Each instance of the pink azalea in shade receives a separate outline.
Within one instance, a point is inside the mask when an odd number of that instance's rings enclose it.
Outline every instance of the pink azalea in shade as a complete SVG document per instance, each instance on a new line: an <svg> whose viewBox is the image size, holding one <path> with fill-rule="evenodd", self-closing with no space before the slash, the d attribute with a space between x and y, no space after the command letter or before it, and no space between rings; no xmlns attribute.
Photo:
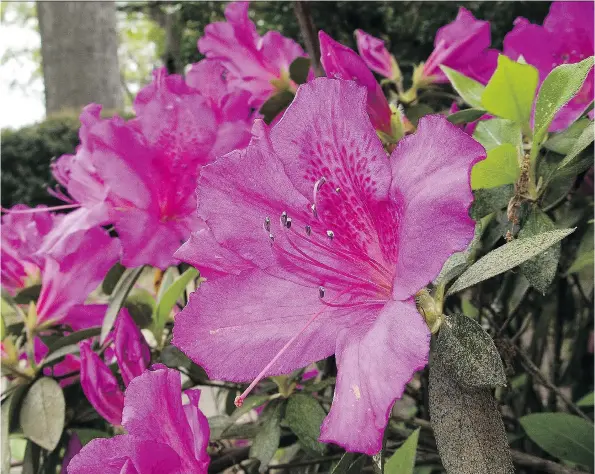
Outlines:
<svg viewBox="0 0 595 474"><path fill-rule="evenodd" d="M490 22L477 20L469 11L461 7L455 20L451 23L440 28L436 34L433 51L424 65L423 76L437 83L447 83L448 79L439 66L444 65L456 70L486 85L497 66L497 51L489 49L491 42Z"/></svg>
<svg viewBox="0 0 595 474"><path fill-rule="evenodd" d="M216 22L205 26L205 35L198 40L198 50L208 58L220 60L223 65L230 73L230 83L240 89L250 92L251 96L251 105L258 108L276 91L275 82L279 82L289 85L289 67L296 58L306 56L299 44L275 31L271 31L260 37L253 22L248 17L248 2L233 2L226 6L225 12L226 22Z"/></svg>
<svg viewBox="0 0 595 474"><path fill-rule="evenodd" d="M395 65L393 57L386 48L383 41L367 33L358 28L355 32L358 49L360 55L368 67L375 72L389 79L395 77Z"/></svg>
<svg viewBox="0 0 595 474"><path fill-rule="evenodd" d="M250 145L245 150L233 152L202 170L198 188L198 213L210 226L195 233L175 256L199 267L207 279L175 320L174 343L214 378L241 382L256 378L250 389L264 376L285 374L336 353L339 374L332 408L322 427L320 441L336 443L351 451L378 453L391 407L415 371L426 365L429 347L429 330L414 306L413 295L435 277L450 254L465 249L473 235L474 225L467 212L471 203L470 172L474 163L485 157L484 148L441 116L422 117L416 134L402 138L389 160L367 116L366 89L351 81L321 78L301 86L280 122L270 129L257 120ZM237 401L240 405L246 392Z"/></svg>
<svg viewBox="0 0 595 474"><path fill-rule="evenodd" d="M319 31L319 35L321 54L321 63L328 77L346 80L353 80L367 89L368 115L375 129L391 134L391 110L380 86L362 58L349 48L335 41L323 31Z"/></svg>
<svg viewBox="0 0 595 474"><path fill-rule="evenodd" d="M538 69L540 84L554 68L562 64L577 63L594 54L594 25L593 18L595 14L593 2L574 2L553 2L549 12L542 26L532 24L524 18L516 18L513 30L507 34L504 40L504 53L515 60L522 56L527 63L532 65ZM550 131L558 131L566 128L583 114L592 101L595 88L595 74L591 69L581 90L556 116L550 127Z"/></svg>
<svg viewBox="0 0 595 474"><path fill-rule="evenodd" d="M67 474L67 469L69 464L73 457L79 453L83 446L77 434L73 432L69 440L62 463L60 474Z"/></svg>
<svg viewBox="0 0 595 474"><path fill-rule="evenodd" d="M80 371L81 385L88 400L105 419L115 425L120 425L124 404L124 395L120 389L118 382L106 363L92 350L90 341L86 341L81 344L81 356ZM119 313L113 331L113 351L119 367L125 387L129 385L132 380L143 373L150 363L150 350L141 332L132 319L127 309L123 308ZM111 362L106 350L105 361Z"/></svg>
<svg viewBox="0 0 595 474"><path fill-rule="evenodd" d="M78 455L73 458L68 468L68 474L120 474L124 473L147 474L196 474L207 473L209 458L206 451L209 438L209 426L206 418L198 408L200 390L190 390L185 392L191 403L182 405L181 377L176 370L159 367L155 370L148 370L132 381L126 391L122 424L128 433L108 439L95 439L83 448Z"/></svg>

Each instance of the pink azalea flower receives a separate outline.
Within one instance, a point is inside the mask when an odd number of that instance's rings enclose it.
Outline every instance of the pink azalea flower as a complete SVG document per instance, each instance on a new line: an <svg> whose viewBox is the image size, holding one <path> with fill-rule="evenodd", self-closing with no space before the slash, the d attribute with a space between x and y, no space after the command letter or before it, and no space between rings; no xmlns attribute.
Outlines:
<svg viewBox="0 0 595 474"><path fill-rule="evenodd" d="M232 2L226 8L225 12L226 22L216 22L205 26L205 35L198 40L198 50L208 58L220 60L223 65L229 72L231 77L230 82L237 88L248 91L252 95L251 104L258 109L276 90L275 83L289 85L289 67L296 58L306 56L299 44L275 31L267 32L262 38L258 35L255 24L248 17L248 2Z"/></svg>
<svg viewBox="0 0 595 474"><path fill-rule="evenodd" d="M122 413L124 406L124 395L120 389L118 382L106 363L92 350L90 341L84 341L80 346L81 359L80 368L81 385L86 397L101 416L114 425L121 425ZM129 385L132 380L143 373L150 363L150 350L142 334L125 308L122 308L118 316L113 331L113 343L115 355L125 387Z"/></svg>
<svg viewBox="0 0 595 474"><path fill-rule="evenodd" d="M384 45L384 41L369 34L358 28L355 33L359 53L367 66L372 70L385 77L390 79L395 76L395 64L393 58Z"/></svg>
<svg viewBox="0 0 595 474"><path fill-rule="evenodd" d="M321 63L328 77L346 80L353 80L367 89L368 113L371 121L375 129L391 134L391 110L380 86L360 56L349 48L335 41L323 31L319 31L319 35L321 54Z"/></svg>
<svg viewBox="0 0 595 474"><path fill-rule="evenodd" d="M486 85L497 66L497 51L488 49L491 43L490 22L477 20L469 11L461 7L455 20L449 24L442 27L437 32L434 43L434 50L424 64L423 75L434 83L447 83L448 79L439 66L444 65L456 70Z"/></svg>
<svg viewBox="0 0 595 474"><path fill-rule="evenodd" d="M155 370L148 370L132 381L126 390L122 423L128 433L108 439L95 439L85 446L69 463L68 474L120 474L124 473L147 474L206 474L209 462L209 458L206 451L209 438L209 426L206 418L198 408L200 390L189 390L185 392L191 403L182 405L181 379L179 373L172 369L159 367Z"/></svg>
<svg viewBox="0 0 595 474"><path fill-rule="evenodd" d="M60 474L67 474L68 465L74 456L78 454L83 447L79 437L76 433L72 433L69 440L62 463Z"/></svg>
<svg viewBox="0 0 595 474"><path fill-rule="evenodd" d="M437 275L448 256L467 247L475 228L467 212L472 200L469 175L473 164L485 157L484 148L441 116L422 117L416 134L402 138L389 160L366 114L366 89L351 81L320 78L302 86L281 120L272 129L257 120L249 147L229 154L202 170L198 188L198 214L210 225L193 234L175 256L200 268L207 280L176 319L173 342L215 379L246 381L255 378L248 391L263 377L288 373L334 354L337 358L338 376L332 408L321 429L320 441L336 443L351 451L377 453L382 447L382 435L394 400L402 395L406 383L427 361L430 334L413 301L414 295ZM246 393L237 399L240 405Z"/></svg>
<svg viewBox="0 0 595 474"><path fill-rule="evenodd" d="M593 17L595 13L593 2L574 2L553 2L549 12L542 26L532 24L524 18L516 18L513 30L507 34L504 40L504 53L515 60L522 56L527 63L532 65L538 69L540 84L554 68L562 64L576 63L594 54L594 28ZM556 116L550 127L550 131L558 131L566 128L583 114L592 101L595 88L595 75L592 69L581 90Z"/></svg>
<svg viewBox="0 0 595 474"><path fill-rule="evenodd" d="M164 268L175 262L171 255L196 227L194 187L200 167L233 148L245 145L250 119L250 110L246 102L233 104L232 97L222 98L222 103L214 108L211 95L204 97L200 90L191 87L178 75L167 76L162 68L155 73L153 82L141 90L135 100L134 107L138 117L129 121L116 117L106 120L99 118L100 107L94 105L88 106L82 114L81 144L75 156L65 156L58 161L54 169L60 171L57 177L82 208L70 214L63 226L55 230L47 246L55 245L66 232L99 224L113 224L122 242L122 264L131 267L147 264ZM91 194L84 198L86 187Z"/></svg>

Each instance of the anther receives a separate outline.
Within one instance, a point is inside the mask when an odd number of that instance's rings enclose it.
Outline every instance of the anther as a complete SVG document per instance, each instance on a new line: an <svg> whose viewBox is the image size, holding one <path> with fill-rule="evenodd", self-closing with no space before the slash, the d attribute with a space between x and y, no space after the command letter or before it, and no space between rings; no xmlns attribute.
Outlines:
<svg viewBox="0 0 595 474"><path fill-rule="evenodd" d="M286 220L286 224L285 225L288 230L291 226L292 220L289 216Z"/></svg>
<svg viewBox="0 0 595 474"><path fill-rule="evenodd" d="M264 229L268 232L270 232L271 225L271 221L269 217L266 217L264 221Z"/></svg>
<svg viewBox="0 0 595 474"><path fill-rule="evenodd" d="M322 177L317 181L316 182L314 186L316 192L317 191L326 183L326 178Z"/></svg>
<svg viewBox="0 0 595 474"><path fill-rule="evenodd" d="M287 212L285 211L283 211L280 217L280 221L282 226L285 227L287 222L288 217L287 216Z"/></svg>
<svg viewBox="0 0 595 474"><path fill-rule="evenodd" d="M271 232L269 235L269 240L270 238L271 242L274 242L274 236Z"/></svg>
<svg viewBox="0 0 595 474"><path fill-rule="evenodd" d="M335 239L334 238L334 232L330 230L327 230L326 235L327 233L327 237L331 240Z"/></svg>
<svg viewBox="0 0 595 474"><path fill-rule="evenodd" d="M325 288L322 286L320 286L319 289L319 296L320 298L324 298L325 294Z"/></svg>
<svg viewBox="0 0 595 474"><path fill-rule="evenodd" d="M318 215L317 212L316 204L312 204L310 208L315 218L316 217L317 219Z"/></svg>
<svg viewBox="0 0 595 474"><path fill-rule="evenodd" d="M340 187L337 187L335 190L336 193L340 193L341 189Z"/></svg>
<svg viewBox="0 0 595 474"><path fill-rule="evenodd" d="M307 225L305 227L306 234L309 236L311 235L311 226Z"/></svg>

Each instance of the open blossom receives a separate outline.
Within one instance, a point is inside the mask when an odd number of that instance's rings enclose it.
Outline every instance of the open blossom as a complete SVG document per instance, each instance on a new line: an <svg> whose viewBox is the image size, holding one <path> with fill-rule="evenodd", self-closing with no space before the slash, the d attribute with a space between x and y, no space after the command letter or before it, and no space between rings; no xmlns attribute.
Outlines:
<svg viewBox="0 0 595 474"><path fill-rule="evenodd" d="M238 381L255 379L250 388L264 376L285 374L335 353L338 367L337 385L331 410L322 426L320 441L337 443L350 451L377 453L382 447L382 435L394 400L402 395L406 382L427 362L430 334L413 301L414 295L437 275L448 256L467 247L474 233L474 224L467 214L471 203L470 172L474 163L485 157L485 150L476 142L441 116L422 117L417 133L403 138L389 158L366 115L366 89L351 81L321 78L301 86L283 117L272 129L257 120L249 147L229 154L202 170L198 188L198 213L210 226L195 233L177 253L177 257L198 267L207 279L176 318L173 343L204 368L211 378ZM236 402L241 404L246 392Z"/></svg>
<svg viewBox="0 0 595 474"><path fill-rule="evenodd" d="M380 86L362 58L349 48L337 42L324 32L320 30L319 35L321 54L321 63L328 77L346 80L353 80L367 89L368 114L375 129L391 135L391 111L388 103Z"/></svg>
<svg viewBox="0 0 595 474"><path fill-rule="evenodd" d="M372 70L389 79L394 78L398 71L395 60L386 48L383 41L367 33L360 29L356 29L355 34L359 53L367 66Z"/></svg>
<svg viewBox="0 0 595 474"><path fill-rule="evenodd" d="M489 49L491 42L490 22L477 20L469 11L461 7L455 20L449 24L442 27L437 32L434 43L434 49L424 65L423 76L435 83L447 83L448 79L439 66L444 65L449 67L484 84L488 82L496 68L498 51Z"/></svg>
<svg viewBox="0 0 595 474"><path fill-rule="evenodd" d="M182 405L181 377L177 371L160 366L154 370L148 370L133 380L126 390L122 423L127 433L108 439L95 439L85 446L69 463L68 474L121 474L125 473L146 474L206 474L209 462L209 458L206 451L209 438L209 426L206 418L198 408L200 390L188 390L183 393L190 399L188 404Z"/></svg>
<svg viewBox="0 0 595 474"><path fill-rule="evenodd" d="M211 96L204 97L200 90L186 84L181 76L168 74L161 68L155 74L154 81L140 91L133 103L137 117L129 122L117 117L104 120L100 118L100 106L89 105L82 113L81 144L74 156L65 155L54 165L54 175L82 207L68 216L64 225L55 230L48 246L55 245L67 231L102 224L113 224L122 242L122 264L132 267L147 264L163 268L174 263L173 253L196 226L194 188L199 168L222 154L247 142L251 113L246 100L237 102L228 112L215 107Z"/></svg>
<svg viewBox="0 0 595 474"><path fill-rule="evenodd" d="M276 90L277 85L289 86L289 67L296 58L306 56L299 44L275 31L271 31L260 37L253 22L248 18L248 2L232 2L225 8L225 16L227 21L211 23L205 27L205 33L198 41L198 50L208 58L220 60L231 76L230 83L237 88L248 91L252 95L251 104L258 109Z"/></svg>
<svg viewBox="0 0 595 474"><path fill-rule="evenodd" d="M536 25L521 17L517 18L513 30L507 34L504 40L504 53L515 60L522 56L527 63L532 65L538 69L541 84L553 68L563 64L577 63L594 54L594 26L593 17L595 13L593 2L560 2L552 2L550 10L542 26ZM556 116L550 127L550 131L556 131L564 129L581 116L593 100L593 96L595 89L595 74L591 69L581 90Z"/></svg>
<svg viewBox="0 0 595 474"><path fill-rule="evenodd" d="M81 362L80 369L81 385L86 397L93 406L106 420L115 425L121 424L122 412L124 405L124 395L120 389L118 382L106 363L92 350L90 341L86 341L81 344ZM142 374L149 364L150 360L150 350L141 332L132 319L127 310L122 308L116 320L113 332L113 349L125 386L129 385L134 378Z"/></svg>

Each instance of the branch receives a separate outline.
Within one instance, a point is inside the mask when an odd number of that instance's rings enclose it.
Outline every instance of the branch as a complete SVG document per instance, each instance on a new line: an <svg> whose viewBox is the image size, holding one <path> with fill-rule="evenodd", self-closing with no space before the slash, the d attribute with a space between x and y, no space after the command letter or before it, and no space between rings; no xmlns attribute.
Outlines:
<svg viewBox="0 0 595 474"><path fill-rule="evenodd" d="M316 29L311 15L309 2L305 1L294 1L294 11L299 23L302 36L303 36L307 52L311 59L311 63L316 76L320 77L325 75L320 62L320 46Z"/></svg>

